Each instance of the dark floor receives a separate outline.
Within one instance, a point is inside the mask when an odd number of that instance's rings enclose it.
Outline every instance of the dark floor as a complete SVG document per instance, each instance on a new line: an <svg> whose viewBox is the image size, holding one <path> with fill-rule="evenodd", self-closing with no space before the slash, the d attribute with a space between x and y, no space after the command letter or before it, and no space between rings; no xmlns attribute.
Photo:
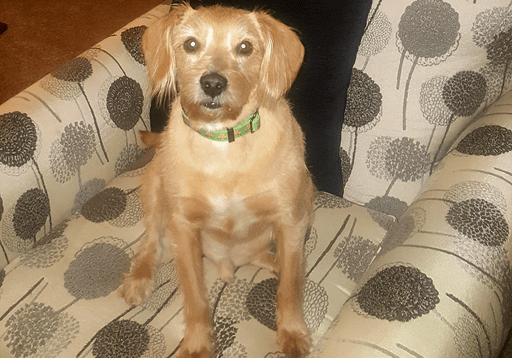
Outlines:
<svg viewBox="0 0 512 358"><path fill-rule="evenodd" d="M165 0L71 0L0 0L0 22L7 24L9 29L0 35L0 104L24 89L64 63L86 50L139 16L143 14Z"/></svg>

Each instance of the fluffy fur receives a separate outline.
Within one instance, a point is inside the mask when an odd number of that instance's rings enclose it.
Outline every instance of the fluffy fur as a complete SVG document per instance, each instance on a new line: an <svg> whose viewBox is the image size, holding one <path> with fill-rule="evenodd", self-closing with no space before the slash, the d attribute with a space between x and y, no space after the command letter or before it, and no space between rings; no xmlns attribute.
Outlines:
<svg viewBox="0 0 512 358"><path fill-rule="evenodd" d="M154 96L171 95L175 97L167 128L160 135L145 133L142 140L157 148L155 157L148 167L144 177L141 196L145 214L146 232L132 266L119 292L131 306L139 304L150 295L155 270L166 247L170 247L177 266L180 288L184 295L185 335L180 347L179 357L209 357L211 350L211 322L203 269L203 254L217 264L219 276L228 282L232 281L235 267L250 263L269 269L280 276L277 298L277 341L288 357L303 357L309 352L311 341L302 312L302 291L304 276L303 242L313 216L312 206L314 187L304 160L304 140L302 132L283 97L291 85L302 63L304 49L296 34L292 30L262 11L251 12L218 6L193 9L187 4L174 5L169 14L149 27L143 37L143 47ZM259 111L261 128L232 142L215 142L200 135L182 121L182 110L190 119L192 128L213 130L234 126ZM268 248L274 239L278 254L272 254Z"/></svg>

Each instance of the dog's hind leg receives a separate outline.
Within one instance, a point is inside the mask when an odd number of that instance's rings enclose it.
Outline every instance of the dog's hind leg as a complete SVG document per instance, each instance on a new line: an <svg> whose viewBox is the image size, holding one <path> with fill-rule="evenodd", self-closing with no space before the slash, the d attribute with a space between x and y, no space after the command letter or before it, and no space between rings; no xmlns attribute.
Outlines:
<svg viewBox="0 0 512 358"><path fill-rule="evenodd" d="M233 263L230 259L226 259L215 262L217 269L218 274L222 281L223 281L227 283L234 283L235 279L234 273L235 269L235 267Z"/></svg>
<svg viewBox="0 0 512 358"><path fill-rule="evenodd" d="M251 264L261 268L266 269L272 273L272 274L279 275L280 270L277 255L271 252L265 251L255 257Z"/></svg>

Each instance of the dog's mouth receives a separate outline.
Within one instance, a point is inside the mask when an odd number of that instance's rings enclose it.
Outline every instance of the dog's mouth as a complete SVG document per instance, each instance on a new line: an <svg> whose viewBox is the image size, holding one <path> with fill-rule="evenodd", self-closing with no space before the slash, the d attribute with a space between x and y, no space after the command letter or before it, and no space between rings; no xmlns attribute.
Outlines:
<svg viewBox="0 0 512 358"><path fill-rule="evenodd" d="M220 101L216 100L209 100L202 103L202 105L208 109L212 110L221 108L222 107L222 103Z"/></svg>

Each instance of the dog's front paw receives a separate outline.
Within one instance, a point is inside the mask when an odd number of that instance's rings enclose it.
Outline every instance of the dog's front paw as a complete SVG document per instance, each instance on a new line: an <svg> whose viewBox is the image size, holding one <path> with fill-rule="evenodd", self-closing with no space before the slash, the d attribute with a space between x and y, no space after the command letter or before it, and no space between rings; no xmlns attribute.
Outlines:
<svg viewBox="0 0 512 358"><path fill-rule="evenodd" d="M212 329L210 324L206 321L202 322L197 322L192 324L188 324L185 332L185 336L181 342L181 346L179 352L179 358L209 358L211 350L211 341Z"/></svg>
<svg viewBox="0 0 512 358"><path fill-rule="evenodd" d="M153 289L153 283L151 279L142 277L134 277L128 273L123 283L118 290L119 295L124 298L127 304L131 306L135 306L139 305L144 302L151 293Z"/></svg>
<svg viewBox="0 0 512 358"><path fill-rule="evenodd" d="M306 357L310 350L312 343L309 332L306 328L299 329L281 328L281 330L278 326L277 338L277 342L280 347L285 354L290 358L301 358Z"/></svg>
<svg viewBox="0 0 512 358"><path fill-rule="evenodd" d="M201 351L193 352L192 352L185 350L180 350L179 357L180 358L210 358L209 349L205 348L204 347Z"/></svg>

